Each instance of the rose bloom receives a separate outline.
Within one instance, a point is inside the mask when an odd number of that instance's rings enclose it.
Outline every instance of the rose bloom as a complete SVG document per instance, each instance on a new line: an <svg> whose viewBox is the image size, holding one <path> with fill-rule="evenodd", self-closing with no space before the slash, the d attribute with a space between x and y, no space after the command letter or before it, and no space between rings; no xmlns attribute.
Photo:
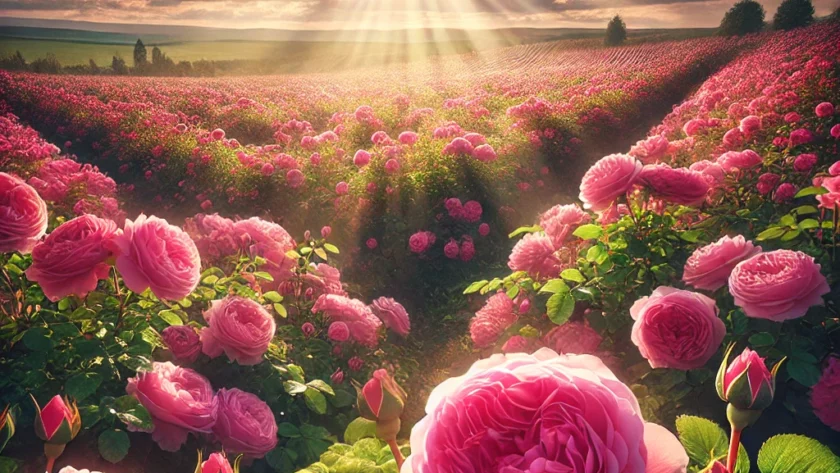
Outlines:
<svg viewBox="0 0 840 473"><path fill-rule="evenodd" d="M412 252L418 254L425 253L434 243L436 239L434 233L427 231L418 231L409 238L409 247Z"/></svg>
<svg viewBox="0 0 840 473"><path fill-rule="evenodd" d="M661 135L654 135L644 140L638 141L630 150L629 155L637 158L644 163L653 163L661 160L668 152L670 144L668 139Z"/></svg>
<svg viewBox="0 0 840 473"><path fill-rule="evenodd" d="M484 236L485 236L489 235L490 231L490 227L488 223L483 223L479 225L478 230L479 235Z"/></svg>
<svg viewBox="0 0 840 473"><path fill-rule="evenodd" d="M736 305L740 307L748 317L767 319L779 322L804 316L810 306L824 305L822 295L829 293L830 289L825 277L820 272L820 265L815 263L813 258L803 253L789 250L777 250L770 252L760 253L738 264L731 273L729 279L729 289L734 298Z"/></svg>
<svg viewBox="0 0 840 473"><path fill-rule="evenodd" d="M357 150L357 152L355 153L353 161L356 166L361 167L365 166L370 162L371 158L370 153L365 150Z"/></svg>
<svg viewBox="0 0 840 473"><path fill-rule="evenodd" d="M116 267L122 277L125 284L130 290L139 293L149 288L159 299L179 300L189 295L198 285L201 273L199 253L195 244L186 232L162 219L153 216L147 217L142 214L134 222L126 220L123 232L114 236L108 246L117 254Z"/></svg>
<svg viewBox="0 0 840 473"><path fill-rule="evenodd" d="M703 203L710 188L708 181L701 173L684 168L672 168L666 164L646 165L637 180L648 188L653 195L672 203L689 206L697 206Z"/></svg>
<svg viewBox="0 0 840 473"><path fill-rule="evenodd" d="M444 249L444 253L447 258L452 259L457 258L460 250L458 243L454 239L450 239L450 241L445 244Z"/></svg>
<svg viewBox="0 0 840 473"><path fill-rule="evenodd" d="M212 431L221 443L225 451L237 454L242 454L250 458L261 458L278 444L277 427L274 415L269 406L256 395L235 388L228 390L223 388L217 393L218 405L218 413L217 420Z"/></svg>
<svg viewBox="0 0 840 473"><path fill-rule="evenodd" d="M525 271L534 278L542 279L552 277L557 275L561 269L562 265L560 260L556 254L554 246L550 238L543 233L531 233L522 238L514 247L509 257L508 266L512 271Z"/></svg>
<svg viewBox="0 0 840 473"><path fill-rule="evenodd" d="M201 344L200 337L193 328L189 326L182 325L180 326L170 326L163 330L161 334L165 343L175 359L192 363L196 360L201 352Z"/></svg>
<svg viewBox="0 0 840 473"><path fill-rule="evenodd" d="M217 357L224 352L229 359L236 361L241 365L255 365L261 362L262 358L275 334L276 326L274 319L263 306L253 300L237 296L229 296L221 300L212 301L210 308L202 314L209 325L201 330L202 351L211 358Z"/></svg>
<svg viewBox="0 0 840 473"><path fill-rule="evenodd" d="M502 353L530 352L532 347L537 344L534 339L524 337L520 335L513 335L503 345L501 349Z"/></svg>
<svg viewBox="0 0 840 473"><path fill-rule="evenodd" d="M685 472L689 460L686 452L674 435L661 426L644 422L636 396L596 357L589 355L562 355L545 348L531 354L497 354L473 364L465 375L447 380L434 389L426 406L426 415L412 430L410 438L411 454L406 460L402 473L494 472L573 472L670 473Z"/></svg>
<svg viewBox="0 0 840 473"><path fill-rule="evenodd" d="M763 159L754 150L745 150L740 152L734 151L730 151L723 154L717 158L717 163L727 172L735 172L739 170L745 170L750 169L763 163Z"/></svg>
<svg viewBox="0 0 840 473"><path fill-rule="evenodd" d="M722 166L714 162L707 160L703 160L690 164L689 170L702 173L711 187L715 187L722 183L725 179L725 172Z"/></svg>
<svg viewBox="0 0 840 473"><path fill-rule="evenodd" d="M799 172L807 172L811 170L817 162L817 155L809 153L807 154L802 154L796 157L794 161L794 169Z"/></svg>
<svg viewBox="0 0 840 473"><path fill-rule="evenodd" d="M810 398L810 402L815 414L824 424L837 431L840 431L840 396L837 394L840 393L840 359L833 356L829 358L820 380L813 386Z"/></svg>
<svg viewBox="0 0 840 473"><path fill-rule="evenodd" d="M751 115L744 118L740 121L740 128L741 132L748 135L755 133L761 129L761 119L757 116Z"/></svg>
<svg viewBox="0 0 840 473"><path fill-rule="evenodd" d="M35 246L32 251L32 264L26 271L26 275L29 280L39 283L45 295L54 302L69 295L84 297L96 288L98 280L108 278L111 266L105 261L112 253L106 248L106 244L119 230L114 222L88 214L75 218L61 225L48 235L46 239Z"/></svg>
<svg viewBox="0 0 840 473"><path fill-rule="evenodd" d="M460 245L459 254L460 260L466 262L470 261L474 258L475 254L475 247L472 238L466 235Z"/></svg>
<svg viewBox="0 0 840 473"><path fill-rule="evenodd" d="M727 147L732 148L739 145L743 142L743 134L739 128L733 128L726 132L723 138L723 144Z"/></svg>
<svg viewBox="0 0 840 473"><path fill-rule="evenodd" d="M809 143L813 140L813 134L807 129L802 128L793 131L790 135L789 141L791 146L796 146Z"/></svg>
<svg viewBox="0 0 840 473"><path fill-rule="evenodd" d="M631 341L638 346L643 357L648 360L652 368L670 368L684 370L700 368L712 357L719 347L726 332L725 324L718 318L718 310L714 300L701 294L664 286L655 289L650 297L644 297L636 301L629 311L635 321L631 333Z"/></svg>
<svg viewBox="0 0 840 473"><path fill-rule="evenodd" d="M405 308L399 303L392 298L380 297L372 302L370 307L372 311L384 324L387 328L404 337L407 336L410 330L410 321L409 316Z"/></svg>
<svg viewBox="0 0 840 473"><path fill-rule="evenodd" d="M296 264L295 260L286 256L286 252L296 247L295 241L283 227L275 223L264 220L258 217L251 218L235 222L234 229L236 236L240 241L242 247L251 258L262 257L267 261L260 269L271 274L277 284L289 279L293 276L292 269Z"/></svg>
<svg viewBox="0 0 840 473"><path fill-rule="evenodd" d="M551 239L553 245L558 248L562 246L565 241L577 227L591 221L591 216L580 208L577 204L568 204L566 205L557 205L551 208L541 215L539 225Z"/></svg>
<svg viewBox="0 0 840 473"><path fill-rule="evenodd" d="M836 206L840 204L840 176L837 176L823 179L820 185L829 191L828 193L817 195L816 198L819 203L819 207L829 210L835 210Z"/></svg>
<svg viewBox="0 0 840 473"><path fill-rule="evenodd" d="M137 399L151 414L154 424L152 437L164 451L177 451L186 440L189 432L198 433L210 433L216 421L218 410L218 402L209 381L203 376L192 370L180 367L168 362L164 363L154 362L151 371L138 371L136 376L128 379L126 392Z"/></svg>
<svg viewBox="0 0 840 473"><path fill-rule="evenodd" d="M323 312L329 322L344 322L350 330L350 336L356 342L368 347L375 347L378 343L378 333L382 323L364 303L358 300L339 295L325 294L318 298L312 308L312 312Z"/></svg>
<svg viewBox="0 0 840 473"><path fill-rule="evenodd" d="M347 325L343 322L332 322L328 328L327 335L329 339L335 342L342 342L347 341L350 337L350 331Z"/></svg>
<svg viewBox="0 0 840 473"><path fill-rule="evenodd" d="M46 232L48 221L48 215L46 205L34 188L15 176L0 171L0 253L16 252L28 254Z"/></svg>
<svg viewBox="0 0 840 473"><path fill-rule="evenodd" d="M303 173L298 169L290 169L286 174L286 180L288 184L291 188L297 188L301 186L305 181L305 177Z"/></svg>
<svg viewBox="0 0 840 473"><path fill-rule="evenodd" d="M766 195L773 191L773 189L777 186L781 179L779 175L772 173L765 173L760 175L758 181L756 185L758 192L762 195Z"/></svg>
<svg viewBox="0 0 840 473"><path fill-rule="evenodd" d="M514 311L514 301L503 292L500 292L490 297L482 308L476 313L474 318L470 321L470 332L473 343L480 348L486 347L495 343L499 336L516 321L518 317Z"/></svg>
<svg viewBox="0 0 840 473"><path fill-rule="evenodd" d="M774 202L779 203L784 203L789 201L793 199L797 191L796 187L792 183L785 182L778 186L775 193L773 197Z"/></svg>
<svg viewBox="0 0 840 473"><path fill-rule="evenodd" d="M829 102L822 102L816 106L815 111L817 117L822 118L826 118L832 116L835 112L835 108L833 104Z"/></svg>
<svg viewBox="0 0 840 473"><path fill-rule="evenodd" d="M553 328L543 337L543 343L548 347L560 353L585 354L595 354L603 339L596 331L584 323L580 322L568 322L564 324Z"/></svg>
<svg viewBox="0 0 840 473"><path fill-rule="evenodd" d="M733 238L726 235L716 242L697 249L686 262L682 279L686 284L698 289L714 291L726 285L730 274L737 264L761 252L761 247L756 247L742 236L739 235Z"/></svg>
<svg viewBox="0 0 840 473"><path fill-rule="evenodd" d="M340 195L344 195L348 193L349 191L349 187L348 183L342 181L338 183L337 182L335 189L336 194Z"/></svg>
<svg viewBox="0 0 840 473"><path fill-rule="evenodd" d="M840 124L838 124L833 126L830 130L830 134L833 138L838 139L840 139Z"/></svg>
<svg viewBox="0 0 840 473"><path fill-rule="evenodd" d="M408 145L412 145L417 142L418 138L418 133L411 131L404 131L398 136L398 140L403 144Z"/></svg>
<svg viewBox="0 0 840 473"><path fill-rule="evenodd" d="M828 170L829 175L834 176L840 176L840 161L837 161L831 165Z"/></svg>
<svg viewBox="0 0 840 473"><path fill-rule="evenodd" d="M635 182L643 167L642 163L629 155L614 154L605 157L596 162L585 174L580 185L580 199L584 204L584 208L599 211L608 208L616 198L626 193Z"/></svg>
<svg viewBox="0 0 840 473"><path fill-rule="evenodd" d="M483 144L474 148L472 152L472 156L476 159L483 162L491 162L497 159L497 154L492 146L488 144Z"/></svg>

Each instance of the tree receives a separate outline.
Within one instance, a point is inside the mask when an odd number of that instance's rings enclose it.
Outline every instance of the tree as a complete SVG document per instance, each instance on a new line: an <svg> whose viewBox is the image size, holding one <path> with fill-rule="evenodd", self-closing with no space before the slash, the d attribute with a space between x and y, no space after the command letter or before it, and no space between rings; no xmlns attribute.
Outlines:
<svg viewBox="0 0 840 473"><path fill-rule="evenodd" d="M99 67L94 60L93 58L89 59L89 65L88 67L90 74L94 75L98 75L100 73L100 69Z"/></svg>
<svg viewBox="0 0 840 473"><path fill-rule="evenodd" d="M780 30L789 30L800 27L806 26L813 23L815 10L810 0L784 0L780 5L774 17L774 28Z"/></svg>
<svg viewBox="0 0 840 473"><path fill-rule="evenodd" d="M610 45L620 45L626 40L627 36L626 26L622 18L617 14L608 24L606 32L605 44Z"/></svg>
<svg viewBox="0 0 840 473"><path fill-rule="evenodd" d="M127 67L124 59L118 56L113 56L111 67L114 74L120 75L124 75L128 74L128 67Z"/></svg>
<svg viewBox="0 0 840 473"><path fill-rule="evenodd" d="M157 65L162 64L163 62L163 57L166 57L165 56L157 46L154 46L152 50L152 64Z"/></svg>
<svg viewBox="0 0 840 473"><path fill-rule="evenodd" d="M720 25L719 31L721 35L727 36L742 35L759 32L763 29L764 25L765 12L763 7L757 2L753 0L742 0L735 4L725 15Z"/></svg>
<svg viewBox="0 0 840 473"><path fill-rule="evenodd" d="M141 68L147 64L147 51L142 41L138 39L135 45L133 56L134 60L134 66L137 68Z"/></svg>

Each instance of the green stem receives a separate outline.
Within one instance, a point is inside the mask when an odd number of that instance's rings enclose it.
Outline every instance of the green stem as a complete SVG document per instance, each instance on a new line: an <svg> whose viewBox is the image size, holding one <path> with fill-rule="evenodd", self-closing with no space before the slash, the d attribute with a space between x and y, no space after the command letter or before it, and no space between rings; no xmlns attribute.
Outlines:
<svg viewBox="0 0 840 473"><path fill-rule="evenodd" d="M743 431L732 428L729 449L727 459L727 473L735 473L735 467L739 450L741 433Z"/></svg>
<svg viewBox="0 0 840 473"><path fill-rule="evenodd" d="M402 455L398 445L396 439L391 439L393 440L388 440L388 444L394 457L397 464L397 471L400 471L404 462L404 458Z"/></svg>

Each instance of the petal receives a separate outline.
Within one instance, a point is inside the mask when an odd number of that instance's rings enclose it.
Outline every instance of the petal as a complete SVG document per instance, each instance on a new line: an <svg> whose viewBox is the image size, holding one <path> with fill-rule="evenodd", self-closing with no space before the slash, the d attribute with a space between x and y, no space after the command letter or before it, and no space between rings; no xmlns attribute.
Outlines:
<svg viewBox="0 0 840 473"><path fill-rule="evenodd" d="M689 459L685 450L675 435L660 425L652 423L645 423L644 440L647 451L647 457L645 473L685 473Z"/></svg>

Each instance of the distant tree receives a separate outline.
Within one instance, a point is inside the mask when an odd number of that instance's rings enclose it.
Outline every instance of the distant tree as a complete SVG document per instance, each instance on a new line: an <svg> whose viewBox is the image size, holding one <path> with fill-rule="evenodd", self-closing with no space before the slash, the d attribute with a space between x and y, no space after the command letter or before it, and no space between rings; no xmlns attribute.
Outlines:
<svg viewBox="0 0 840 473"><path fill-rule="evenodd" d="M141 39L138 39L135 45L134 50L133 56L134 60L134 66L137 68L141 68L147 64L147 51Z"/></svg>
<svg viewBox="0 0 840 473"><path fill-rule="evenodd" d="M605 44L610 45L620 45L626 40L627 36L626 26L622 18L617 14L608 24L606 31Z"/></svg>
<svg viewBox="0 0 840 473"><path fill-rule="evenodd" d="M732 7L725 15L720 25L719 31L721 35L727 36L742 35L759 32L763 29L764 25L765 11L761 4L753 0L741 0Z"/></svg>
<svg viewBox="0 0 840 473"><path fill-rule="evenodd" d="M118 56L113 56L111 67L114 74L119 75L127 75L129 71L124 59Z"/></svg>
<svg viewBox="0 0 840 473"><path fill-rule="evenodd" d="M810 0L784 0L780 5L774 17L773 25L776 30L789 30L800 27L806 26L813 23L815 10Z"/></svg>
<svg viewBox="0 0 840 473"><path fill-rule="evenodd" d="M29 69L37 73L57 74L61 73L62 67L54 54L48 53L45 58L39 58L32 62Z"/></svg>
<svg viewBox="0 0 840 473"><path fill-rule="evenodd" d="M0 60L0 68L8 70L27 70L27 63L23 56L18 49L15 53L7 56L3 56Z"/></svg>
<svg viewBox="0 0 840 473"><path fill-rule="evenodd" d="M90 74L94 75L98 75L100 73L100 69L99 67L94 60L93 58L89 59L89 67L88 67Z"/></svg>
<svg viewBox="0 0 840 473"><path fill-rule="evenodd" d="M163 63L163 59L165 56L157 46L154 46L152 50L152 64L157 65L159 65Z"/></svg>

